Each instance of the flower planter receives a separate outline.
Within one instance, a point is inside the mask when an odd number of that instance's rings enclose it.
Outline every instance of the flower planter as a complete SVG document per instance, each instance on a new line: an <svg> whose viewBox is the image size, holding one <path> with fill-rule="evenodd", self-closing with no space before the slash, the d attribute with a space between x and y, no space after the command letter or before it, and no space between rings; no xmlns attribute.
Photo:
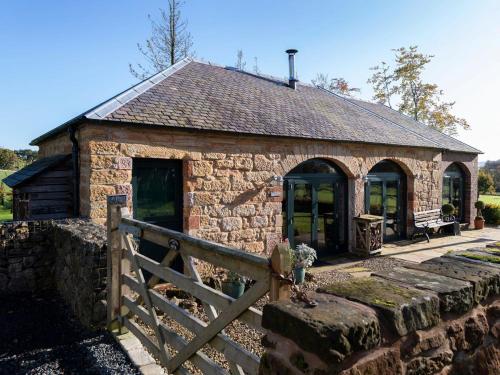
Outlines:
<svg viewBox="0 0 500 375"><path fill-rule="evenodd" d="M245 288L245 284L241 282L222 281L222 291L223 293L228 295L235 299L237 299L243 295Z"/></svg>
<svg viewBox="0 0 500 375"><path fill-rule="evenodd" d="M482 218L477 218L477 216L474 220L474 225L475 229L482 229L484 228L485 220Z"/></svg>
<svg viewBox="0 0 500 375"><path fill-rule="evenodd" d="M294 271L294 276L295 284L301 284L304 282L305 278L305 268L301 267L299 268L295 268Z"/></svg>

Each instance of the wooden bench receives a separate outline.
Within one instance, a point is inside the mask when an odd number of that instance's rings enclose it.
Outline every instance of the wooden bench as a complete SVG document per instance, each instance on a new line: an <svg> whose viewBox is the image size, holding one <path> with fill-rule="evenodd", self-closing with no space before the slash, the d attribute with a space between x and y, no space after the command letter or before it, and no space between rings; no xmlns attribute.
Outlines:
<svg viewBox="0 0 500 375"><path fill-rule="evenodd" d="M441 209L435 209L426 211L416 212L413 214L415 230L413 234L413 239L416 234L423 233L426 237L428 242L430 242L429 233L430 229L438 228L438 231L443 227L455 224L455 220L454 216L449 216L447 221L444 221L443 216Z"/></svg>

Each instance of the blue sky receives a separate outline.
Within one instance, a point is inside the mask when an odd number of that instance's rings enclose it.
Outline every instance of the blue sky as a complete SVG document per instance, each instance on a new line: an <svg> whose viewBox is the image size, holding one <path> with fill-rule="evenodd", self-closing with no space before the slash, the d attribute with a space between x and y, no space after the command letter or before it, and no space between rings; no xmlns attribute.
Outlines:
<svg viewBox="0 0 500 375"><path fill-rule="evenodd" d="M369 68L382 60L391 61L391 48L416 44L422 51L436 56L425 75L427 79L440 85L449 98L456 101L456 113L471 122L472 130L460 133L458 138L486 152L479 160L500 159L500 117L497 113L500 81L500 1L469 1L259 1L187 0L183 12L193 36L196 57L226 65L234 65L238 48L244 51L248 67L252 68L254 55L258 57L259 67L263 73L284 77L287 73L286 48L298 48L297 71L301 81L309 81L319 72L327 73L332 77L343 77L362 90L361 98L370 99L371 93L366 81L370 74ZM151 34L147 14L157 15L159 7L165 6L167 0L89 0L81 1L59 0L29 1L18 0L1 2L0 11L0 147L23 148L35 137L128 87L135 82L128 69L128 63L141 61L136 45Z"/></svg>

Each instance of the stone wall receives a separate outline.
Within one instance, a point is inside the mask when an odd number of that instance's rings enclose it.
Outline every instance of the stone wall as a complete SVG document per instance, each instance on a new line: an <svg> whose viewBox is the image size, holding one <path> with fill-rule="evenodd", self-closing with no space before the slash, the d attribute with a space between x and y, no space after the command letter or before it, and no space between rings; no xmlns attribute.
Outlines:
<svg viewBox="0 0 500 375"><path fill-rule="evenodd" d="M462 374L499 374L500 364L500 266L487 260L498 262L500 248L487 250L483 248L432 259L423 263L410 265L367 278L353 279L347 282L335 283L308 296L318 302L317 307L309 307L301 302L275 302L264 306L263 325L268 331L263 340L266 351L261 361L260 375L301 374L340 374L344 375L401 374Z"/></svg>
<svg viewBox="0 0 500 375"><path fill-rule="evenodd" d="M10 294L26 292L31 292L51 288L54 286L53 279L55 254L51 243L49 239L49 233L51 229L51 222L12 222L0 224L0 294Z"/></svg>
<svg viewBox="0 0 500 375"><path fill-rule="evenodd" d="M115 125L87 124L79 129L81 181L80 187L81 215L101 224L106 221L106 196L112 194L127 194L131 197L132 164L134 158L178 159L184 161L184 233L254 252L262 253L270 250L272 245L282 234L282 188L273 181L273 176L283 176L300 163L311 158L324 158L337 164L348 177L348 214L347 223L351 246L353 234L352 218L365 211L364 202L364 177L375 164L384 159L389 159L399 164L407 175L407 233L412 234L412 211L441 207L442 153L438 150L406 147L343 143L286 138L245 136L149 128L145 131L137 127ZM48 140L41 146L47 154L53 146ZM468 155L448 153L446 157L462 159ZM475 174L470 182L475 185Z"/></svg>
<svg viewBox="0 0 500 375"><path fill-rule="evenodd" d="M53 245L56 253L55 262L55 285L59 293L82 323L88 326L104 323L106 318L106 250L106 230L103 226L85 221L77 220L55 224L53 230Z"/></svg>
<svg viewBox="0 0 500 375"><path fill-rule="evenodd" d="M0 224L0 294L33 293L47 289L56 289L82 323L88 326L101 324L106 318L105 302L106 298L106 231L104 227L87 221L77 220L67 220L58 222L17 222Z"/></svg>

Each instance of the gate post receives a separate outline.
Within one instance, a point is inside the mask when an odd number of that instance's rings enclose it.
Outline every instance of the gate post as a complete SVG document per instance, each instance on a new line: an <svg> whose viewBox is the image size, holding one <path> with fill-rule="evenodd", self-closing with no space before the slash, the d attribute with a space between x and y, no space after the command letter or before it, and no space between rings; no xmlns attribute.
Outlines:
<svg viewBox="0 0 500 375"><path fill-rule="evenodd" d="M111 195L107 197L107 288L107 324L108 330L112 330L116 328L121 328L121 324L117 320L121 310L121 268L122 252L123 248L122 244L121 235L118 229L121 219L121 208L127 206L127 195Z"/></svg>
<svg viewBox="0 0 500 375"><path fill-rule="evenodd" d="M289 245L285 244L277 244L274 249L271 255L271 267L270 296L270 301L288 300L290 299L291 287L290 281L286 279L289 278L292 270L292 262Z"/></svg>

